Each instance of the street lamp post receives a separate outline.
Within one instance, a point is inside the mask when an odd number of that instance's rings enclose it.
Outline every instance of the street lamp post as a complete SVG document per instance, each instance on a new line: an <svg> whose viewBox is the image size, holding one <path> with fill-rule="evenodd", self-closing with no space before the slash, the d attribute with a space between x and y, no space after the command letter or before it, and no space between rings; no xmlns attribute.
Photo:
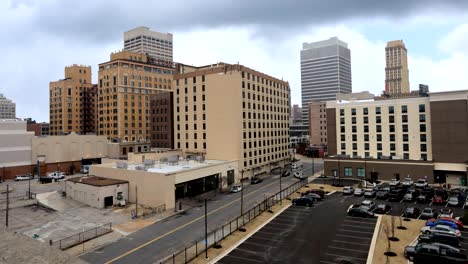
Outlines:
<svg viewBox="0 0 468 264"><path fill-rule="evenodd" d="M244 177L243 179L244 171L242 168L241 173L241 207L240 212L241 210L241 216L243 216L243 183Z"/></svg>
<svg viewBox="0 0 468 264"><path fill-rule="evenodd" d="M282 205L282 167L280 164L280 173L279 177L280 189L280 205Z"/></svg>
<svg viewBox="0 0 468 264"><path fill-rule="evenodd" d="M340 171L341 173L340 168L340 156L338 156L338 186L341 185L341 180Z"/></svg>

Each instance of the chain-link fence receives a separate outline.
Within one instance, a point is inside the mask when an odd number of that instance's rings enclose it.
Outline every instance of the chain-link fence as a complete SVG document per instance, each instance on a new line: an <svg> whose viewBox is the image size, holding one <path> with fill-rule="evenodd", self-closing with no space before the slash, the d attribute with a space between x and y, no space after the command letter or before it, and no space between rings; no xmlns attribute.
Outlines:
<svg viewBox="0 0 468 264"><path fill-rule="evenodd" d="M269 210L272 206L276 205L282 199L290 195L308 183L307 180L302 180L291 185L272 195L249 210L242 215L239 216L218 228L208 234L207 239L203 238L196 241L190 246L182 249L159 261L160 264L171 264L187 263L204 253L209 248L217 246L219 242L228 236L256 218L259 215L264 212Z"/></svg>
<svg viewBox="0 0 468 264"><path fill-rule="evenodd" d="M112 231L112 223L111 222L104 224L84 231L65 238L53 241L51 239L48 243L52 246L64 250L85 242L108 233Z"/></svg>

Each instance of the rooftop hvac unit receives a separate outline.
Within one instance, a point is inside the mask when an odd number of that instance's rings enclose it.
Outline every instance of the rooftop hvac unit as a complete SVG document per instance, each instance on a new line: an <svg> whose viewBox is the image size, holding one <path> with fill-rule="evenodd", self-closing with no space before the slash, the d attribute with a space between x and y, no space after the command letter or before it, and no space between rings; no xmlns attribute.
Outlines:
<svg viewBox="0 0 468 264"><path fill-rule="evenodd" d="M128 164L125 162L118 161L120 162L116 162L116 167L120 169L126 169L128 168Z"/></svg>
<svg viewBox="0 0 468 264"><path fill-rule="evenodd" d="M155 161L153 160L144 160L144 165L149 166L156 164L155 163Z"/></svg>
<svg viewBox="0 0 468 264"><path fill-rule="evenodd" d="M145 167L142 165L136 165L135 167L135 171L136 170L146 171Z"/></svg>

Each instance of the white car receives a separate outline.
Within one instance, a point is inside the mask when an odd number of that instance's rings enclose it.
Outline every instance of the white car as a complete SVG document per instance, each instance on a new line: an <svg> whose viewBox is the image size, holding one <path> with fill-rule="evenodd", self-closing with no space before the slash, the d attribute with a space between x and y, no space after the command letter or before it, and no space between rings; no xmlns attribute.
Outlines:
<svg viewBox="0 0 468 264"><path fill-rule="evenodd" d="M427 234L433 233L446 234L450 234L455 235L458 237L462 236L461 235L461 233L459 230L451 228L451 227L443 225L439 225L435 226L431 226L433 227L427 226L425 226L421 228L421 232Z"/></svg>
<svg viewBox="0 0 468 264"><path fill-rule="evenodd" d="M396 186L400 184L400 181L396 179L391 179L390 183L388 184L391 186Z"/></svg>
<svg viewBox="0 0 468 264"><path fill-rule="evenodd" d="M292 169L297 169L301 167L302 167L302 163L293 163L291 166Z"/></svg>
<svg viewBox="0 0 468 264"><path fill-rule="evenodd" d="M356 188L354 191L354 196L360 196L364 195L364 190L360 188Z"/></svg>
<svg viewBox="0 0 468 264"><path fill-rule="evenodd" d="M65 178L65 174L64 172L56 171L57 172L52 172L47 175L49 177L55 179L63 179Z"/></svg>
<svg viewBox="0 0 468 264"><path fill-rule="evenodd" d="M415 184L416 187L422 188L428 186L428 183L426 179L419 179Z"/></svg>
<svg viewBox="0 0 468 264"><path fill-rule="evenodd" d="M303 172L294 172L294 177L300 179L305 179L308 177L304 175Z"/></svg>
<svg viewBox="0 0 468 264"><path fill-rule="evenodd" d="M402 185L405 186L411 186L415 183L414 182L411 178L405 178L404 180L403 178Z"/></svg>
<svg viewBox="0 0 468 264"><path fill-rule="evenodd" d="M375 204L372 200L363 200L361 203L361 207L365 207L369 210L371 211L375 209L376 205Z"/></svg>
<svg viewBox="0 0 468 264"><path fill-rule="evenodd" d="M18 175L15 177L15 181L20 181L33 179L34 177L33 175L29 174L25 174L23 175Z"/></svg>
<svg viewBox="0 0 468 264"><path fill-rule="evenodd" d="M345 195L347 195L345 194L350 195L354 193L354 188L351 186L347 186L343 188L343 194Z"/></svg>
<svg viewBox="0 0 468 264"><path fill-rule="evenodd" d="M231 186L229 190L231 193L236 193L241 191L242 190L242 186L238 184Z"/></svg>

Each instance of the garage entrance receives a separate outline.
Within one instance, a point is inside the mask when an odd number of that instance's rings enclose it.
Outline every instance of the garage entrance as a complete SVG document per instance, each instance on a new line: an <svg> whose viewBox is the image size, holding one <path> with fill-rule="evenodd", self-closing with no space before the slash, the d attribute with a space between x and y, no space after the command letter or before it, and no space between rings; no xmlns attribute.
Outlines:
<svg viewBox="0 0 468 264"><path fill-rule="evenodd" d="M113 198L112 196L108 196L104 198L104 207L114 206L113 205Z"/></svg>
<svg viewBox="0 0 468 264"><path fill-rule="evenodd" d="M466 173L462 172L452 171L447 171L437 170L435 171L434 172L434 181L438 183L445 183L450 184L454 186L467 186L467 177Z"/></svg>
<svg viewBox="0 0 468 264"><path fill-rule="evenodd" d="M193 180L183 183L177 184L175 193L176 195L176 199L180 199L193 197L197 196L206 192L212 191L217 189L219 185L219 174L215 174L202 178Z"/></svg>

